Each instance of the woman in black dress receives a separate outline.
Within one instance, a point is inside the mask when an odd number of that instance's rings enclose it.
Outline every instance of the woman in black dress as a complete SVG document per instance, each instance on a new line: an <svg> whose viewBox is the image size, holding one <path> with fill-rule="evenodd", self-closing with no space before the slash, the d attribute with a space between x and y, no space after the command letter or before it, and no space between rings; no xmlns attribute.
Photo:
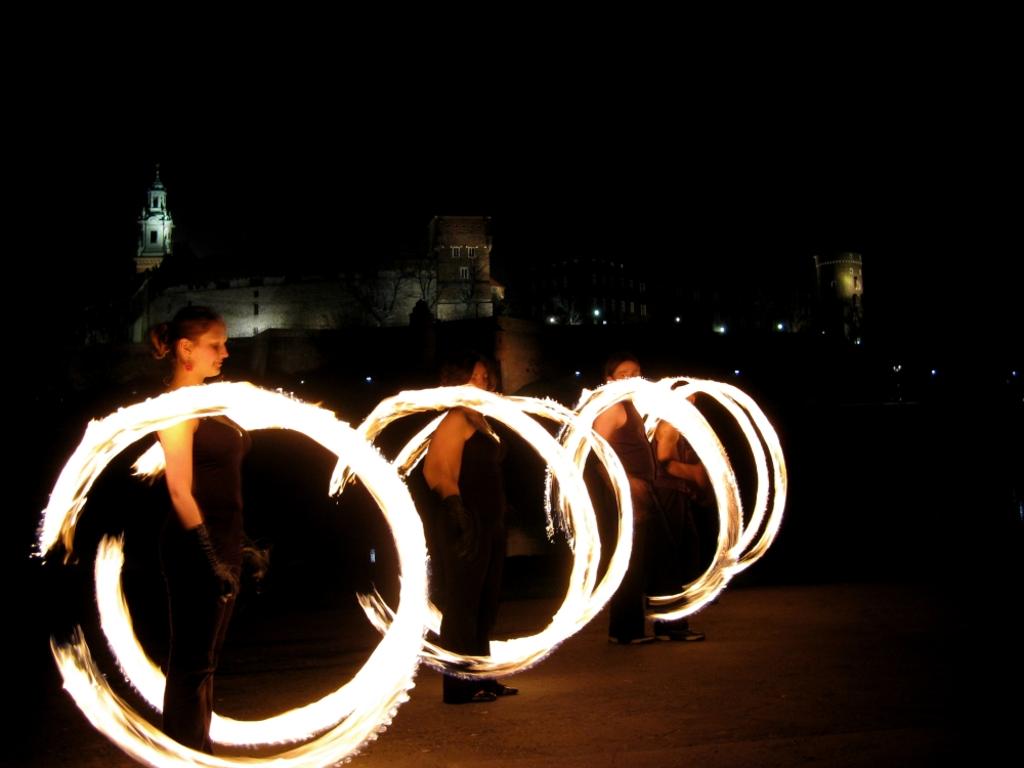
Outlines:
<svg viewBox="0 0 1024 768"><path fill-rule="evenodd" d="M241 462L251 443L248 434L225 416L186 420L157 433L166 458L166 481L172 509L163 528L160 550L169 599L170 643L163 708L164 733L187 747L212 754L209 732L213 706L213 678L238 589L242 555ZM197 385L220 374L223 361L228 356L226 327L219 315L205 307L188 307L178 312L174 319L151 330L150 336L157 358L170 357L173 366L168 390Z"/></svg>
<svg viewBox="0 0 1024 768"><path fill-rule="evenodd" d="M629 568L609 603L609 641L616 644L633 645L651 642L656 638L645 633L645 601L644 590L649 568L647 546L652 519L657 512L653 486L656 473L656 461L645 431L644 422L631 400L624 400L602 411L594 421L594 430L612 446L621 462L629 481L634 520L634 530ZM607 475L602 468L595 475L602 480L590 486L599 490L598 514L602 541L614 540L616 506ZM604 370L606 383L642 376L638 359L626 351L608 357ZM606 563L607 556L603 553L602 563Z"/></svg>

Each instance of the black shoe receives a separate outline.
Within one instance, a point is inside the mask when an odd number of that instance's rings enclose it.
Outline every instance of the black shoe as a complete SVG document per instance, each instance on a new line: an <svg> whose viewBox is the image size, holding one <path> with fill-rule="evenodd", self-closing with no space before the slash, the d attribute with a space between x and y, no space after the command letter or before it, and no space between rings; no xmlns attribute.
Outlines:
<svg viewBox="0 0 1024 768"><path fill-rule="evenodd" d="M705 633L693 630L689 628L688 624L682 624L673 626L673 622L656 621L654 624L654 634L657 639L663 641L681 641L690 642L703 641L706 637Z"/></svg>
<svg viewBox="0 0 1024 768"><path fill-rule="evenodd" d="M492 693L497 697L519 695L519 689L515 687L505 685L498 681L493 679L484 681L484 691Z"/></svg>
<svg viewBox="0 0 1024 768"><path fill-rule="evenodd" d="M613 636L609 636L608 641L613 644L626 645L636 645L647 644L655 641L655 636L648 636L642 635L631 638L620 638Z"/></svg>
<svg viewBox="0 0 1024 768"><path fill-rule="evenodd" d="M468 697L460 696L453 696L443 695L443 703L448 704L485 703L496 701L497 694L481 688Z"/></svg>

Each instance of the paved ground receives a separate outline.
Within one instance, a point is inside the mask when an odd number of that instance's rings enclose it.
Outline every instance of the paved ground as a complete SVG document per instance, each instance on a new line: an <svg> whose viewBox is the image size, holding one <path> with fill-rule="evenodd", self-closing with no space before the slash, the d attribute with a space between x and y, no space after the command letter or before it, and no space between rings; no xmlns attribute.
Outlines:
<svg viewBox="0 0 1024 768"><path fill-rule="evenodd" d="M981 682L1008 687L1019 666L1004 655L1011 645L996 637L990 646L976 645L952 629L950 596L919 584L862 584L731 588L693 622L709 635L705 643L661 643L637 647L610 646L605 640L606 617L600 616L540 665L511 679L523 694L484 705L442 706L438 674L424 667L410 701L400 709L392 727L354 762L366 766L454 766L490 763L558 768L620 766L910 766L943 764L967 747L976 755L1002 740L1001 722L1014 722L1016 709L996 709L980 694ZM218 710L243 717L300 703L330 688L362 661L373 636L344 612L306 611L267 622L252 616L240 618L219 681ZM135 764L92 729L63 692L50 665L26 715L29 738L18 738L14 765L118 768ZM504 604L500 627L513 635L540 625L550 613L551 599L523 599Z"/></svg>

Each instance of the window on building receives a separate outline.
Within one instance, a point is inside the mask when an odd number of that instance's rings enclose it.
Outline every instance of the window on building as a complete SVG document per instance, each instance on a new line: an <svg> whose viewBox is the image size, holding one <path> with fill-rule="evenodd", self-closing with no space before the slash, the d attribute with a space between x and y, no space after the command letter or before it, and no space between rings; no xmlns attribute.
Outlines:
<svg viewBox="0 0 1024 768"><path fill-rule="evenodd" d="M154 245L157 241L157 236L158 234L156 230L151 230L150 233L150 243Z"/></svg>
<svg viewBox="0 0 1024 768"><path fill-rule="evenodd" d="M635 312L635 306L634 301L630 301L629 304L629 310L630 314L634 314Z"/></svg>
<svg viewBox="0 0 1024 768"><path fill-rule="evenodd" d="M477 254L477 247L473 246L466 246L466 256L471 260L476 258Z"/></svg>
<svg viewBox="0 0 1024 768"><path fill-rule="evenodd" d="M254 316L258 316L259 314L259 304L254 302L253 306L254 312Z"/></svg>
<svg viewBox="0 0 1024 768"><path fill-rule="evenodd" d="M853 278L854 288L856 291L859 287L859 277L855 275Z"/></svg>
<svg viewBox="0 0 1024 768"><path fill-rule="evenodd" d="M254 290L253 293L254 298L258 298L259 296L259 290Z"/></svg>
<svg viewBox="0 0 1024 768"><path fill-rule="evenodd" d="M646 286L645 282L640 282L639 285L639 291L642 293L646 291Z"/></svg>
<svg viewBox="0 0 1024 768"><path fill-rule="evenodd" d="M647 310L646 305L645 303L641 303L640 306L640 313L642 317L646 318L647 314Z"/></svg>
<svg viewBox="0 0 1024 768"><path fill-rule="evenodd" d="M459 258L461 255L461 246L451 246L450 250L451 252L451 258Z"/></svg>
<svg viewBox="0 0 1024 768"><path fill-rule="evenodd" d="M159 198L154 196L152 206L154 208L158 208L159 206Z"/></svg>
<svg viewBox="0 0 1024 768"><path fill-rule="evenodd" d="M460 279L464 280L468 280L470 277L470 270L468 266L463 266L459 268L459 275Z"/></svg>

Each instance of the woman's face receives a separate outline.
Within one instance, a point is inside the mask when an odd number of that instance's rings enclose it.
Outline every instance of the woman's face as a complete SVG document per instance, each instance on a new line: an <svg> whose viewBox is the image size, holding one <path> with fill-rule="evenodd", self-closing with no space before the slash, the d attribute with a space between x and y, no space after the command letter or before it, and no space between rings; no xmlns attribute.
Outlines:
<svg viewBox="0 0 1024 768"><path fill-rule="evenodd" d="M214 377L220 375L223 360L229 356L227 349L227 336L225 324L218 323L213 325L204 333L191 343L190 348L186 345L185 356L186 362L190 361L197 373L201 374L203 379Z"/></svg>
<svg viewBox="0 0 1024 768"><path fill-rule="evenodd" d="M472 373L467 384L484 390L490 390L490 376L486 365L482 362L477 362L474 366Z"/></svg>
<svg viewBox="0 0 1024 768"><path fill-rule="evenodd" d="M641 370L639 365L635 362L631 360L625 360L614 369L608 380L615 381L641 376Z"/></svg>

